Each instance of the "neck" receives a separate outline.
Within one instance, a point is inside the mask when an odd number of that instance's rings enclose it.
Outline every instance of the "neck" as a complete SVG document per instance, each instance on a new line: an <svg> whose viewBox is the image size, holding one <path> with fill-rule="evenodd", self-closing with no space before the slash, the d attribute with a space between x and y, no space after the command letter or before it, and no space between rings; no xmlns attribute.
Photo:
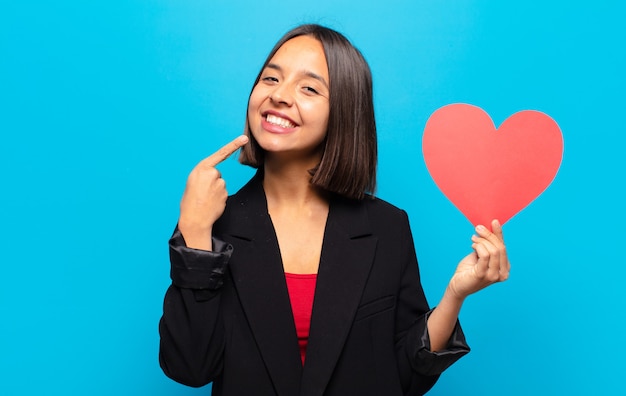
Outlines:
<svg viewBox="0 0 626 396"><path fill-rule="evenodd" d="M299 207L307 206L311 204L323 204L327 203L326 194L322 191L314 186L310 182L311 177L309 170L316 166L309 163L303 163L268 161L266 160L264 167L264 176L263 185L267 199L269 208L280 206Z"/></svg>

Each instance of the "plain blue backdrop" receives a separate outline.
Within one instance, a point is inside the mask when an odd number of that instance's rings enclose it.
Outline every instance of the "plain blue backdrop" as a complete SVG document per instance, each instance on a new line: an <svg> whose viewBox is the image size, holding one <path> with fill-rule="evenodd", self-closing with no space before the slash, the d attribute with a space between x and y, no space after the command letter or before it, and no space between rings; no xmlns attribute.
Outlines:
<svg viewBox="0 0 626 396"><path fill-rule="evenodd" d="M108 0L80 1L4 1L0 6L0 226L0 395L206 395L209 389L190 389L166 379L158 365L158 323L163 295L169 283L167 241L177 219L178 205L188 171L198 162L242 131L250 86L269 49L285 31L302 22L319 22L344 32L365 55L373 71L379 136L379 196L409 211L425 289L431 303L436 305L459 259L469 252L472 227L431 181L421 156L421 135L428 116L439 107L456 101L474 104L489 112L497 126L516 111L531 109L547 113L558 122L564 134L565 152L560 172L548 190L504 227L513 268L511 279L469 298L460 316L473 351L445 373L430 395L623 395L624 268L625 210L624 175L626 63L626 7L617 1L386 1L382 2L321 0L311 2L255 1ZM230 158L220 168L232 193L253 173Z"/></svg>

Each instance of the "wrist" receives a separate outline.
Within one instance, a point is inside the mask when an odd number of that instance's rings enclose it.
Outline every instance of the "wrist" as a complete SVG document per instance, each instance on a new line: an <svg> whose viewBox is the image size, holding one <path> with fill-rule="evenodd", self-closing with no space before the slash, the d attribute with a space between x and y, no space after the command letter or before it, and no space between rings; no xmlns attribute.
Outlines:
<svg viewBox="0 0 626 396"><path fill-rule="evenodd" d="M179 230L184 240L187 247L190 248L204 250L212 250L212 228L200 228L185 226L181 226L179 223Z"/></svg>
<svg viewBox="0 0 626 396"><path fill-rule="evenodd" d="M455 305L462 305L464 301L467 297L467 295L459 292L458 290L454 288L452 284L449 284L446 289L442 298L442 300L445 300Z"/></svg>

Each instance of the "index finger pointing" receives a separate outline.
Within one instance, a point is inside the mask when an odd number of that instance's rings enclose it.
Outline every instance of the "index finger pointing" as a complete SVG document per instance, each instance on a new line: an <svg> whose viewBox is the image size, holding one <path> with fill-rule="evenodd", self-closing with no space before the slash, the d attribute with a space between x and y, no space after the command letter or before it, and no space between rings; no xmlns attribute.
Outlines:
<svg viewBox="0 0 626 396"><path fill-rule="evenodd" d="M214 167L225 160L229 157L240 148L246 144L249 140L247 136L241 135L229 143L224 146L208 157L202 161L203 165Z"/></svg>

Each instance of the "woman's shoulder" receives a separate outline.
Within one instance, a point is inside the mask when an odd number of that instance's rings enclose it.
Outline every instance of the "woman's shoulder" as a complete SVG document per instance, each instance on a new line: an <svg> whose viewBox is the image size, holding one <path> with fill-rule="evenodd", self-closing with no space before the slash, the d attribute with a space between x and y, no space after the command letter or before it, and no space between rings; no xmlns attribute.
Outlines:
<svg viewBox="0 0 626 396"><path fill-rule="evenodd" d="M355 204L364 208L371 223L378 226L386 225L389 226L396 226L408 224L408 215L406 211L392 203L378 197L370 196L366 196L365 199L359 201L355 201Z"/></svg>
<svg viewBox="0 0 626 396"><path fill-rule="evenodd" d="M386 200L376 197L369 197L361 202L366 207L367 216L372 232L378 235L381 240L393 240L391 241L405 240L406 236L411 234L411 228L408 214L405 210Z"/></svg>
<svg viewBox="0 0 626 396"><path fill-rule="evenodd" d="M362 201L367 205L368 209L382 213L388 215L406 215L406 211L403 209L390 202L375 196L368 196Z"/></svg>

